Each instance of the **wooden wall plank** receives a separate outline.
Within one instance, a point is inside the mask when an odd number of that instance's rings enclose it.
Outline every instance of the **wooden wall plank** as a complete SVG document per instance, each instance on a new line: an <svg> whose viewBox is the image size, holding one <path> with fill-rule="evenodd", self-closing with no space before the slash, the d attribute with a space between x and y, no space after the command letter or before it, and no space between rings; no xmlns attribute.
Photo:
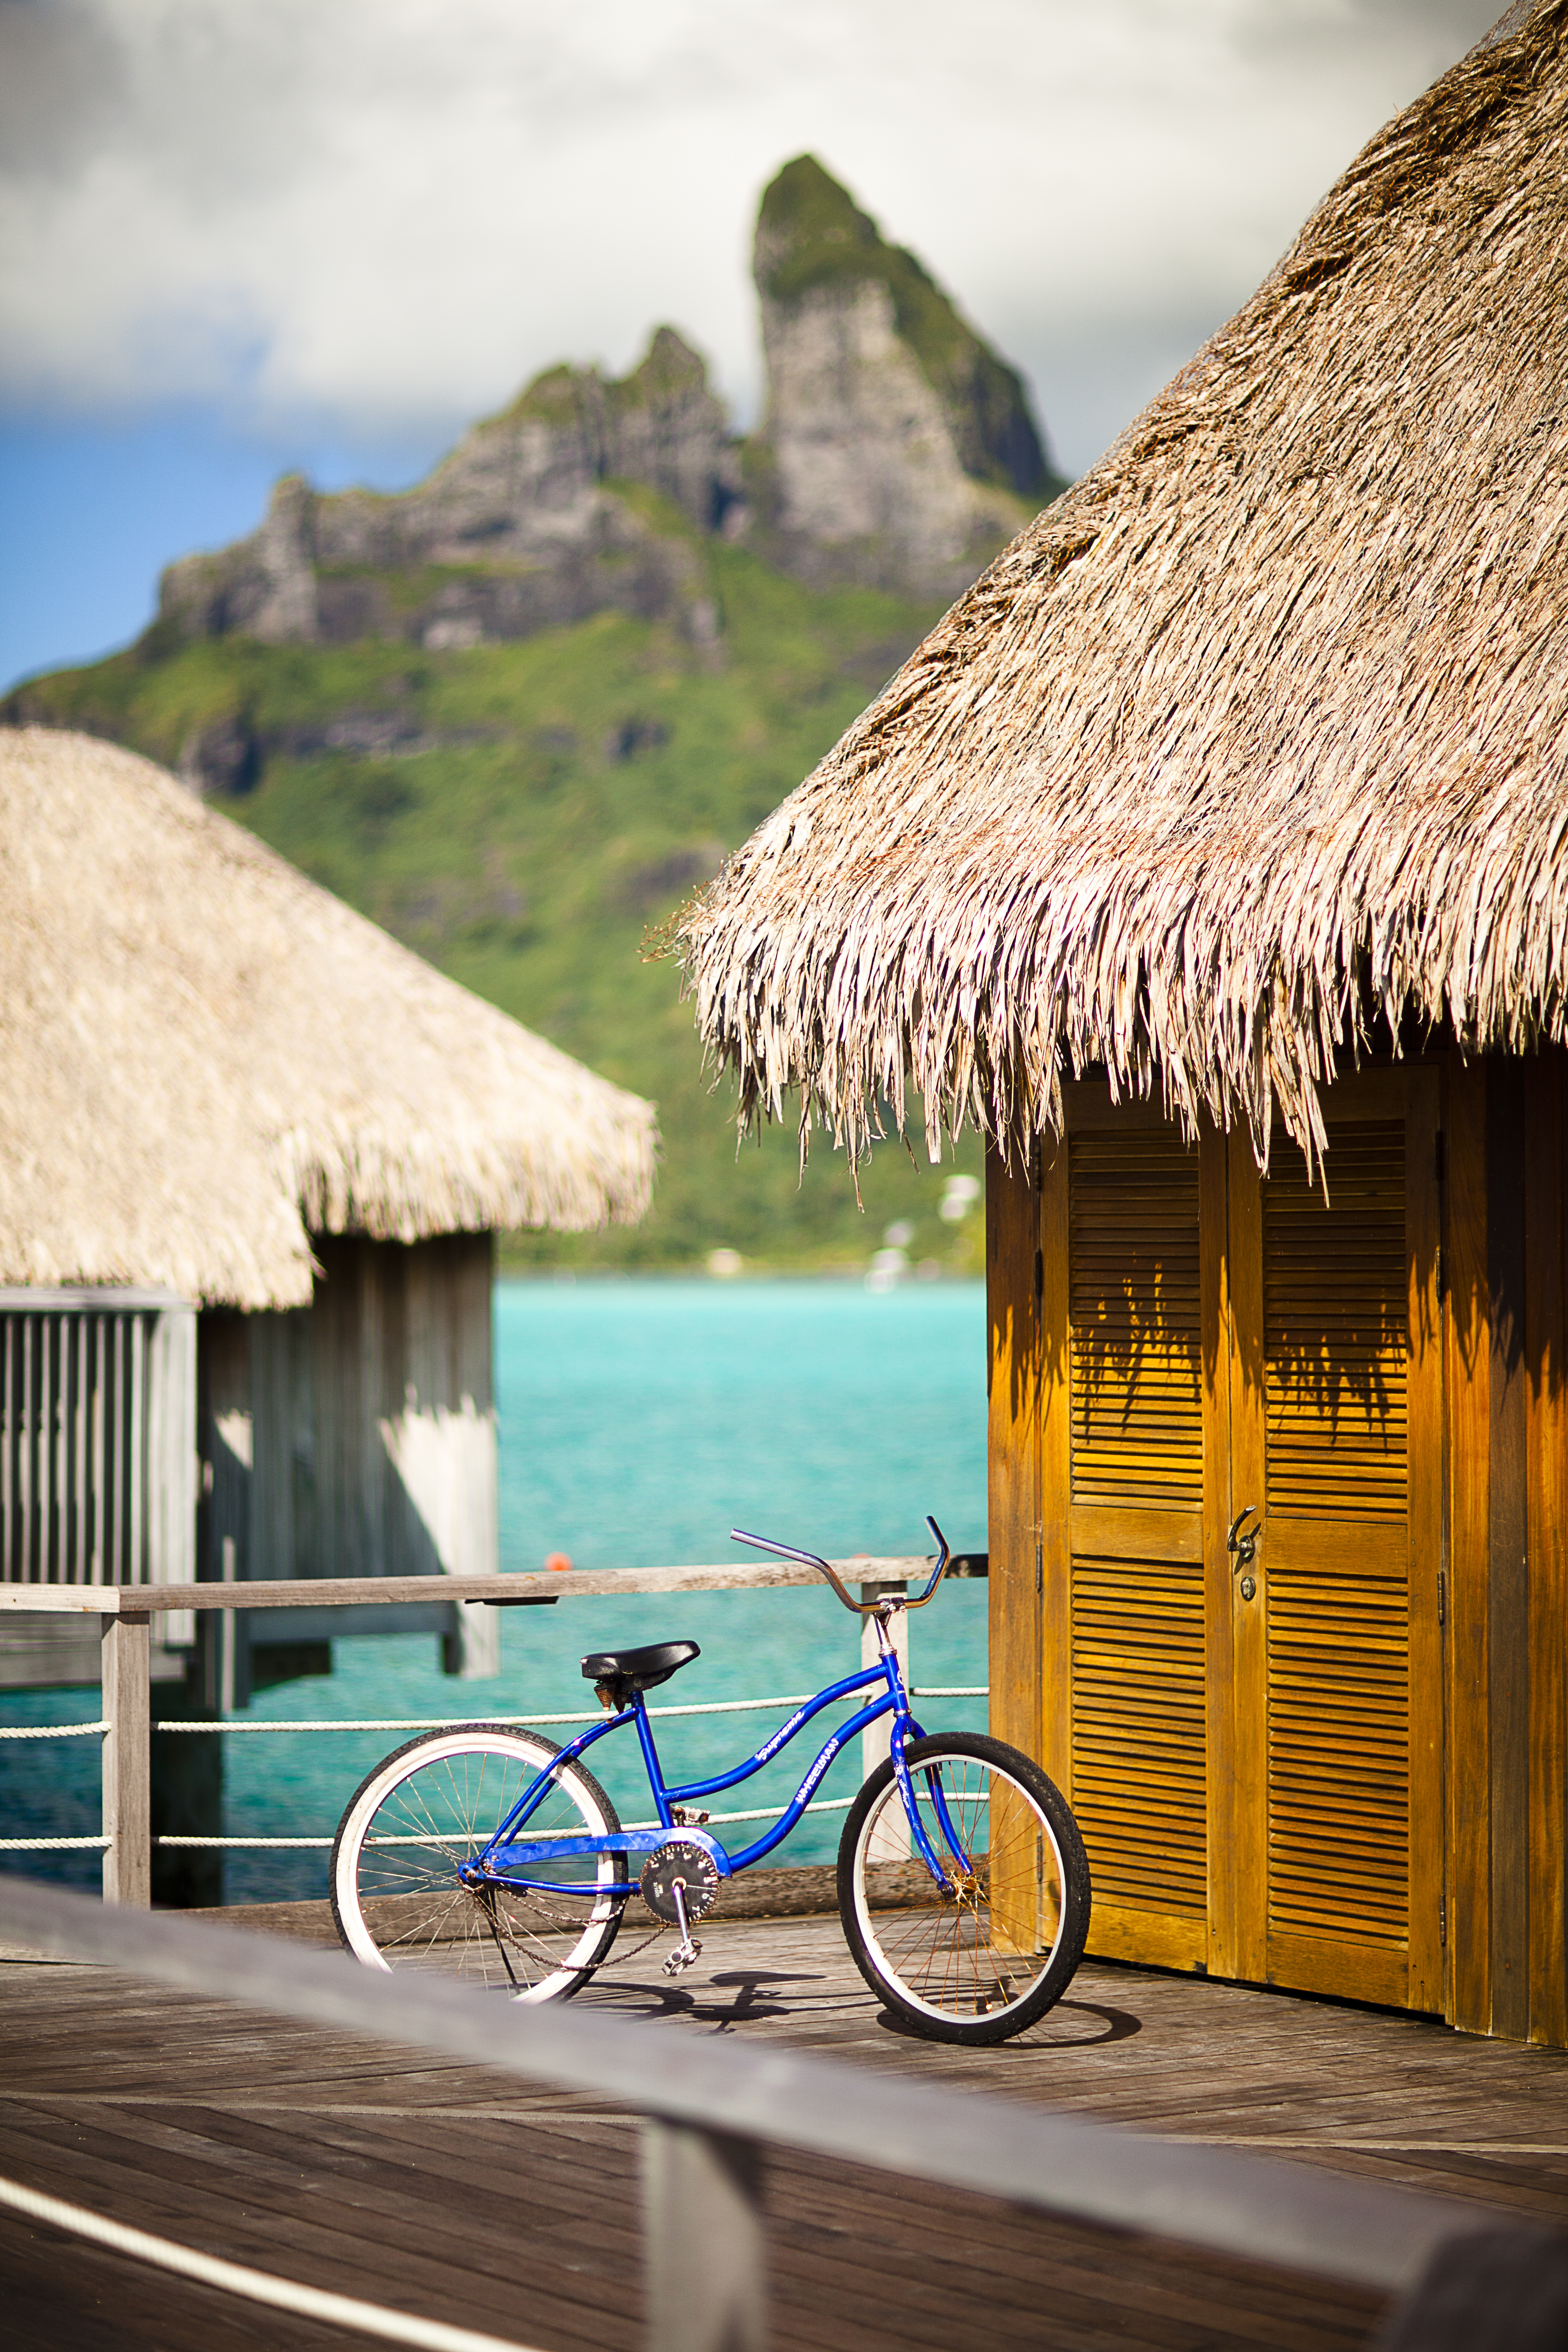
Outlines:
<svg viewBox="0 0 1568 2352"><path fill-rule="evenodd" d="M1205 1965L1215 1976L1239 1973L1239 1893L1231 1816L1237 1766L1230 1561L1225 1548L1229 1517L1231 1363L1236 1340L1231 1297L1228 1218L1228 1149L1226 1137L1205 1117L1199 1139L1199 1206L1204 1455L1202 1535L1205 1601L1205 1748L1208 1792L1207 1847L1208 1907Z"/></svg>
<svg viewBox="0 0 1568 2352"><path fill-rule="evenodd" d="M1039 1586L1038 1197L1033 1150L1020 1149L1008 1167L995 1150L987 1152L986 1237L988 1328L989 1727L994 1735L1057 1769L1042 1737L1042 1656ZM1026 1948L1040 1933L1040 1879L1015 1852L1012 1867L993 1866L993 1911L1013 1940Z"/></svg>
<svg viewBox="0 0 1568 2352"><path fill-rule="evenodd" d="M492 1236L487 1234L451 1234L419 1245L428 1267L428 1293L441 1391L436 1418L442 1469L439 1547L444 1570L464 1575L488 1572L499 1565L496 1440L491 1370ZM447 1670L475 1680L500 1673L501 1633L499 1613L458 1609L442 1651Z"/></svg>
<svg viewBox="0 0 1568 2352"><path fill-rule="evenodd" d="M991 1146L986 1158L986 1214L990 1717L992 1733L1041 1759L1056 1778L1058 1767L1042 1737L1042 1654L1036 1561L1040 1517L1039 1481L1038 1352L1036 1273L1040 1232L1038 1192L1031 1178L1026 1151L1016 1148L1011 1165Z"/></svg>
<svg viewBox="0 0 1568 2352"><path fill-rule="evenodd" d="M348 1525L349 1463L348 1433L357 1415L359 1358L348 1344L357 1318L353 1245L325 1236L316 1238L312 1245L321 1270L314 1284L310 1317L311 1387L315 1400L317 1573L359 1574L359 1546L350 1543Z"/></svg>
<svg viewBox="0 0 1568 2352"><path fill-rule="evenodd" d="M1226 1557L1222 1593L1217 1559L1215 1568L1217 1612L1230 1643L1232 1727L1227 1777L1214 1787L1214 1830L1230 1841L1237 1889L1232 1959L1226 1972L1258 1981L1267 1976L1268 1885L1268 1554L1264 1331L1262 1184L1249 1134L1243 1129L1227 1138L1230 1441L1228 1480L1211 1482L1226 1523L1246 1506L1254 1506L1263 1520L1254 1570L1256 1598L1245 1601L1234 1561ZM1225 1529L1218 1529L1218 1547L1224 1554Z"/></svg>
<svg viewBox="0 0 1568 2352"><path fill-rule="evenodd" d="M172 1583L194 1580L195 1574L195 1513L198 1445L196 1387L196 1315L193 1308L184 1304L163 1308L153 1322L149 1354L149 1581ZM167 1641L187 1644L195 1639L194 1625L166 1631ZM75 1318L79 1381L86 1319Z"/></svg>
<svg viewBox="0 0 1568 2352"><path fill-rule="evenodd" d="M199 1577L224 1581L226 1563L231 1580L243 1580L250 1577L250 1493L254 1451L249 1333L250 1318L227 1309L204 1309L198 1326L198 1381L199 1444L203 1458Z"/></svg>
<svg viewBox="0 0 1568 2352"><path fill-rule="evenodd" d="M1489 1060L1487 1118L1487 1236L1489 1308L1489 1662L1490 1748L1492 2032L1522 2040L1529 2028L1529 1589L1527 1494L1528 1387L1525 1364L1524 1069L1520 1059L1498 1056Z"/></svg>
<svg viewBox="0 0 1568 2352"><path fill-rule="evenodd" d="M1448 1438L1448 1723L1447 2014L1451 2022L1470 2032L1488 2032L1491 2023L1490 1817L1489 1543L1490 1339L1487 1248L1486 1064L1454 1050L1449 1058L1447 1092L1445 1257L1448 1295L1447 1391Z"/></svg>
<svg viewBox="0 0 1568 2352"><path fill-rule="evenodd" d="M1439 1289L1441 1073L1436 1066L1415 1066L1406 1071L1405 1185L1409 1333L1406 1379L1409 1692L1409 1978L1405 1996L1412 2009L1442 2011L1446 1993L1442 1914L1445 1881L1445 1703L1442 1651L1444 1360Z"/></svg>
<svg viewBox="0 0 1568 2352"><path fill-rule="evenodd" d="M354 1433L362 1528L362 1573L419 1572L402 1542L403 1515L395 1508L394 1475L383 1435L384 1422L401 1400L404 1379L406 1253L359 1239L353 1244L358 1269L360 1321L357 1336L361 1362L360 1412Z"/></svg>
<svg viewBox="0 0 1568 2352"><path fill-rule="evenodd" d="M1041 1141L1037 1171L1037 1380L1038 1397L1038 1639L1042 1661L1042 1754L1047 1770L1070 1799L1072 1774L1072 1648L1071 1393L1069 1370L1070 1279L1068 1142L1066 1134Z"/></svg>
<svg viewBox="0 0 1568 2352"><path fill-rule="evenodd" d="M313 1381L320 1405L317 1482L335 1551L334 1574L488 1573L494 1558L493 1400L490 1367L489 1297L492 1245L489 1235L452 1235L405 1245L354 1238L318 1244L324 1267L313 1307Z"/></svg>
<svg viewBox="0 0 1568 2352"><path fill-rule="evenodd" d="M258 1580L295 1578L311 1573L294 1521L293 1472L294 1369L291 1327L310 1310L300 1309L285 1312L259 1313L245 1318L248 1332L253 1459L247 1577Z"/></svg>
<svg viewBox="0 0 1568 2352"><path fill-rule="evenodd" d="M1561 2047L1568 2043L1568 1048L1546 1048L1527 1066L1524 1139L1527 1403L1527 1495L1530 1543L1530 2039Z"/></svg>

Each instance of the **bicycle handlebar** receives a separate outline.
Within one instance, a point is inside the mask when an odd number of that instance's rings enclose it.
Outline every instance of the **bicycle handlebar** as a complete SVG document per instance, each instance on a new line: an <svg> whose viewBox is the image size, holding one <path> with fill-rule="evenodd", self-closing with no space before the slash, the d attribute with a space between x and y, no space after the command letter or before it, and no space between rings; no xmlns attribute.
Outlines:
<svg viewBox="0 0 1568 2352"><path fill-rule="evenodd" d="M738 1528L731 1529L731 1538L734 1540L818 1570L825 1576L841 1602L854 1613L873 1614L890 1606L901 1606L908 1610L923 1606L932 1598L952 1558L949 1547L934 1517L927 1515L926 1523L939 1545L935 1570L924 1591L916 1598L906 1596L900 1603L882 1601L868 1602L855 1600L831 1564L819 1556Z"/></svg>

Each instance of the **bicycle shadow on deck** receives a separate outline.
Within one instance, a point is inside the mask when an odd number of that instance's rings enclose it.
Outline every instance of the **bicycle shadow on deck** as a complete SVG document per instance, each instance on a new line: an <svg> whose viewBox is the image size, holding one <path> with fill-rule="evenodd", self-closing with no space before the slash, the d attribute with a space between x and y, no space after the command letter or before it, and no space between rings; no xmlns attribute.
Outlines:
<svg viewBox="0 0 1568 2352"><path fill-rule="evenodd" d="M742 1969L722 1970L694 1985L626 1981L616 1986L602 1983L599 1995L611 1994L616 2007L628 2007L644 2018L678 2017L723 2032L738 2025L781 2020L801 2013L796 2003L760 1991L760 1987L826 1984L826 1976L819 1972ZM730 2000L710 1999L709 1994L732 1989Z"/></svg>
<svg viewBox="0 0 1568 2352"><path fill-rule="evenodd" d="M721 2032L750 2024L797 2019L804 2026L810 2020L808 2004L761 1989L829 1985L826 1972L730 1968L696 1985L626 1981L615 1986L601 1982L600 1996L645 2018L677 2018ZM988 2056L1087 2050L1132 2039L1143 2030L1143 2021L1132 2012L1097 2002L1063 1999L1034 2027L1014 2040L989 2047ZM879 2007L874 2021L881 2031L920 2048L934 2046L907 2021ZM733 1988L733 1998L727 2001L711 1998Z"/></svg>
<svg viewBox="0 0 1568 2352"><path fill-rule="evenodd" d="M1062 1999L1035 2025L1005 2042L984 2045L988 2057L1095 2048L1131 2038L1144 2030L1142 2021L1131 2012L1092 2002ZM887 2010L881 2010L876 2021L882 2031L916 2045L932 2046L931 2039L920 2033L912 2024ZM1099 2030L1069 2030L1080 2021L1099 2021Z"/></svg>

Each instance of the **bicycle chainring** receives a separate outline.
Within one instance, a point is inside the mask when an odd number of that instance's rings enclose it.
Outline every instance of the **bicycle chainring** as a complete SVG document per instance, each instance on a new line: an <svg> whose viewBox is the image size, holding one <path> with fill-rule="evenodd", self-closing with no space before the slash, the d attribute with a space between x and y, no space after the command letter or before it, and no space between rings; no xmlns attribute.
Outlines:
<svg viewBox="0 0 1568 2352"><path fill-rule="evenodd" d="M721 1882L717 1866L707 1850L692 1842L676 1840L664 1844L647 1858L640 1874L639 1885L644 1899L656 1916L668 1924L679 1924L673 1891L677 1880L682 1881L682 1894L689 1923L701 1919L712 1909Z"/></svg>

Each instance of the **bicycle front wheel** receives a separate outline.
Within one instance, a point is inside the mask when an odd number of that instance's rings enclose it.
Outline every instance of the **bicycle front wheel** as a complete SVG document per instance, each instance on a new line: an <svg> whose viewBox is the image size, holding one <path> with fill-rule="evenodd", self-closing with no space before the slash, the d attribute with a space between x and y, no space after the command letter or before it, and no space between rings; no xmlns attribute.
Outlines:
<svg viewBox="0 0 1568 2352"><path fill-rule="evenodd" d="M1001 2042L1035 2022L1062 1996L1083 1954L1090 1911L1089 1872L1079 1832L1067 1802L1042 1770L1020 1752L986 1737L952 1733L910 1742L905 1751L922 1830L945 1873L940 1888L918 1853L890 1760L869 1776L847 1816L838 1857L838 1902L847 1943L863 1978L889 2008L928 2038L973 2045Z"/></svg>
<svg viewBox="0 0 1568 2352"><path fill-rule="evenodd" d="M330 1866L332 1909L342 1941L366 1966L438 1973L535 2002L571 1994L606 1957L620 1923L628 1873L625 1854L584 1855L558 1860L531 1874L552 1880L547 1893L465 1885L459 1868L478 1855L531 1783L562 1751L542 1734L505 1725L479 1725L421 1735L391 1754L368 1775L349 1803L337 1832ZM616 1833L621 1827L610 1799L581 1761L560 1764L518 1842Z"/></svg>

